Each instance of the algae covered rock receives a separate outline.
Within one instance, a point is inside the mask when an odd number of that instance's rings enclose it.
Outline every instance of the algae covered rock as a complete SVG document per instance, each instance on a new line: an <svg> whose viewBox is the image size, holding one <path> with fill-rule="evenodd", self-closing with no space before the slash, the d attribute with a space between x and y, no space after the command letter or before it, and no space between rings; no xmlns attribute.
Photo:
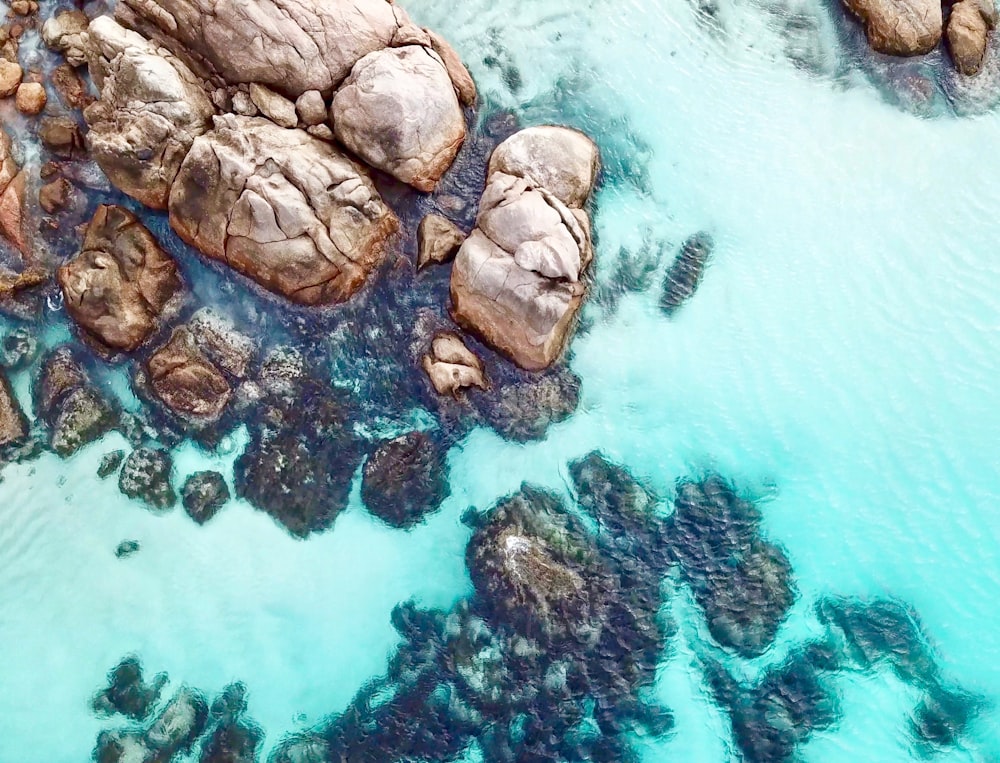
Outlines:
<svg viewBox="0 0 1000 763"><path fill-rule="evenodd" d="M415 431L384 442L376 448L365 464L361 489L361 497L369 511L391 526L399 528L409 528L421 522L430 513L436 510L450 493L446 463L446 455L439 443L426 433Z"/></svg>
<svg viewBox="0 0 1000 763"><path fill-rule="evenodd" d="M119 476L119 487L122 493L131 498L144 501L150 508L161 510L169 509L175 504L177 498L171 483L171 477L173 465L169 453L158 449L143 447L135 449L126 459Z"/></svg>

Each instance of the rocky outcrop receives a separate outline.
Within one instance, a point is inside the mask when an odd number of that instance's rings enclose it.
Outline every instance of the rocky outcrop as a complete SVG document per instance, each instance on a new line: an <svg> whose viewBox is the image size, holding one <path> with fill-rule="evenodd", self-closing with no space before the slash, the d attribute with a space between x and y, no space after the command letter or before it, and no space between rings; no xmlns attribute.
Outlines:
<svg viewBox="0 0 1000 763"><path fill-rule="evenodd" d="M256 344L251 338L237 330L231 321L211 308L203 308L192 315L187 325L198 349L210 362L230 377L241 379L246 377L257 350Z"/></svg>
<svg viewBox="0 0 1000 763"><path fill-rule="evenodd" d="M353 152L371 165L422 191L432 191L453 161L465 138L466 130L462 112L443 62L430 48L420 45L409 45L398 48L389 48L368 54L355 65L350 75L334 96L330 111L330 118L337 138Z"/></svg>
<svg viewBox="0 0 1000 763"><path fill-rule="evenodd" d="M27 434L27 423L23 413L4 372L0 370L0 448L20 442Z"/></svg>
<svg viewBox="0 0 1000 763"><path fill-rule="evenodd" d="M172 460L168 452L159 449L142 447L135 450L126 458L119 476L119 488L122 493L130 498L144 501L151 509L162 510L171 508L176 502L176 496L170 480L173 467Z"/></svg>
<svg viewBox="0 0 1000 763"><path fill-rule="evenodd" d="M969 76L979 73L986 52L989 35L997 24L997 13L992 0L962 0L953 5L948 19L946 32L949 50L956 67L963 74Z"/></svg>
<svg viewBox="0 0 1000 763"><path fill-rule="evenodd" d="M300 130L285 130L264 119L228 115L216 117L214 130L196 139L179 172L169 199L170 223L182 238L210 257L226 263L268 289L299 303L312 304L344 301L356 292L381 260L386 240L397 228L396 218L381 200L365 170L329 145Z"/></svg>
<svg viewBox="0 0 1000 763"><path fill-rule="evenodd" d="M11 243L21 252L25 254L29 251L29 239L26 227L25 197L27 177L18 165L13 156L13 144L7 132L0 127L0 235Z"/></svg>
<svg viewBox="0 0 1000 763"><path fill-rule="evenodd" d="M436 510L450 493L446 464L446 454L438 443L425 433L415 431L382 443L369 458L364 467L361 489L362 500L369 511L390 526L398 528L408 528L420 523L430 513Z"/></svg>
<svg viewBox="0 0 1000 763"><path fill-rule="evenodd" d="M464 343L458 335L448 332L442 332L434 337L430 351L422 360L422 366L436 392L440 395L448 394L457 395L461 390L471 387L487 390L489 385L485 377L481 361Z"/></svg>
<svg viewBox="0 0 1000 763"><path fill-rule="evenodd" d="M182 287L176 263L158 244L152 235L130 211L120 206L100 205L88 226L80 253L60 268L57 275L69 314L92 338L108 349L130 352L141 346L156 329L161 314Z"/></svg>
<svg viewBox="0 0 1000 763"><path fill-rule="evenodd" d="M437 264L446 262L452 259L466 238L465 234L453 223L448 219L436 214L428 214L421 221L418 227L418 260L417 267L419 271L430 264Z"/></svg>
<svg viewBox="0 0 1000 763"><path fill-rule="evenodd" d="M190 329L186 327L180 327L173 332L169 341L150 357L147 365L150 385L158 398L174 413L184 419L197 423L216 422L222 414L232 395L232 389L226 377L202 354Z"/></svg>
<svg viewBox="0 0 1000 763"><path fill-rule="evenodd" d="M229 489L224 478L220 473L213 471L204 471L193 474L186 480L182 490L182 503L189 516L199 524L203 524L211 519L228 501L230 497Z"/></svg>
<svg viewBox="0 0 1000 763"><path fill-rule="evenodd" d="M101 97L83 112L89 129L88 140L93 157L116 187L153 209L165 209L171 186L195 138L207 130L214 110L199 81L183 62L136 33L124 28L108 17L99 17L91 23L88 32L89 71Z"/></svg>
<svg viewBox="0 0 1000 763"><path fill-rule="evenodd" d="M108 402L95 388L73 351L68 347L59 347L44 360L40 375L35 386L35 411L48 430L50 448L62 457L71 456L82 447L97 440L113 428L118 423L118 415Z"/></svg>
<svg viewBox="0 0 1000 763"><path fill-rule="evenodd" d="M476 228L460 249L453 268L451 283L452 312L456 320L526 370L542 370L561 354L586 290L581 278L592 257L589 216L581 207L595 183L598 164L597 148L586 136L568 128L538 127L518 132L494 150L488 183L480 204ZM543 185L536 176L553 187Z"/></svg>
<svg viewBox="0 0 1000 763"><path fill-rule="evenodd" d="M943 18L940 0L845 0L847 7L861 19L870 45L876 52L900 56L910 56L926 54L936 47L942 36Z"/></svg>

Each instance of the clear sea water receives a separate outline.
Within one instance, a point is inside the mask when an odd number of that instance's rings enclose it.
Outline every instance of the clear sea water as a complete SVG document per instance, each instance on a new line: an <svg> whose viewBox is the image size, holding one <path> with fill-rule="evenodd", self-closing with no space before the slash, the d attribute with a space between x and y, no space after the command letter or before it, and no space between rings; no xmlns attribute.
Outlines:
<svg viewBox="0 0 1000 763"><path fill-rule="evenodd" d="M680 476L713 467L760 499L768 535L788 549L800 596L769 654L735 668L749 677L819 629L812 606L823 595L898 597L917 610L947 678L986 700L962 747L939 754L941 761L1000 761L1000 216L1000 119L997 115L920 117L889 104L868 78L848 65L836 31L840 12L813 2L789 5L719 0L714 23L685 0L464 0L407 0L412 15L450 38L469 64L486 97L535 121L568 121L599 136L611 177L597 198L598 279L607 279L621 250L663 240L671 253L690 234L707 229L717 241L713 262L696 296L669 320L656 306L657 289L624 296L615 312L595 301L585 309L590 329L574 340L572 366L583 379L581 408L540 442L520 446L478 429L449 453L452 493L441 511L411 533L385 528L365 512L357 495L330 532L295 541L265 515L237 500L202 528L177 509L163 517L149 513L94 475L102 454L123 444L116 434L64 462L53 456L5 469L0 487L0 763L77 763L88 758L103 722L90 714L89 699L122 654L139 654L147 668L213 693L232 680L244 680L250 692L250 713L267 731L266 747L344 707L364 681L381 673L397 639L388 614L403 599L446 608L471 589L463 560L469 531L458 518L469 505L485 507L526 480L566 491L568 461L597 447L667 496ZM844 718L800 749L801 760L817 763L918 760L908 729L914 693L886 671L836 679ZM728 723L711 701L696 664L704 623L682 592L673 607L681 626L657 689L677 718L676 730L663 741L639 741L645 761L721 762L735 757ZM238 431L220 454L180 448L176 476L220 466L227 475L244 439ZM805 70L790 58L786 18L798 13L816 21L806 40L818 64ZM113 550L125 537L140 540L143 552L120 561ZM29 379L22 373L14 383L27 408Z"/></svg>

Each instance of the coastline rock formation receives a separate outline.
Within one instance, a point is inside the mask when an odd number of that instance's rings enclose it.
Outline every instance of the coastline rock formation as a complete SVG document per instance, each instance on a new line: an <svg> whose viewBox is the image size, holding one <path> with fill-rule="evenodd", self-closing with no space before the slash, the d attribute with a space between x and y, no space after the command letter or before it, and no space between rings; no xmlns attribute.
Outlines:
<svg viewBox="0 0 1000 763"><path fill-rule="evenodd" d="M180 292L182 285L176 263L158 244L152 235L130 211L120 206L101 205L97 209L87 229L80 254L58 269L57 278L63 292L66 309L75 322L106 348L111 350L132 351L144 343L157 327L158 320L169 302Z"/></svg>
<svg viewBox="0 0 1000 763"><path fill-rule="evenodd" d="M386 240L398 228L396 218L382 201L363 168L326 143L300 130L286 130L264 119L227 115L215 118L213 129L195 140L181 167L169 197L170 223L179 236L209 257L222 261L270 290L304 305L344 301L356 292L381 260Z"/></svg>
<svg viewBox="0 0 1000 763"><path fill-rule="evenodd" d="M964 75L970 76L979 73L986 52L989 34L997 25L997 13L992 0L961 0L952 6L948 20L946 32L949 50L956 67Z"/></svg>
<svg viewBox="0 0 1000 763"><path fill-rule="evenodd" d="M898 56L912 56L926 54L939 44L942 36L943 20L941 0L845 0L847 7L862 20L870 46L879 53Z"/></svg>
<svg viewBox="0 0 1000 763"><path fill-rule="evenodd" d="M564 127L544 126L519 131L498 146L491 157L487 186L482 196L476 227L459 251L453 267L451 285L452 312L455 320L526 370L538 371L548 367L562 352L585 292L582 276L592 257L589 217L583 207L596 181L599 160L597 146L583 134Z"/></svg>

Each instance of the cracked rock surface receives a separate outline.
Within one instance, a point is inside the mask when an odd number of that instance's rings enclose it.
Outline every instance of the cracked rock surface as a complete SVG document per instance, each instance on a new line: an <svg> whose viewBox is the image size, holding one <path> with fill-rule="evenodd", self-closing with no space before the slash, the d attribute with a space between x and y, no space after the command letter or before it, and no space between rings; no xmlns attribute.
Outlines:
<svg viewBox="0 0 1000 763"><path fill-rule="evenodd" d="M952 6L946 30L949 51L957 69L964 75L974 75L980 71L986 52L989 34L996 26L997 14L992 0L962 0Z"/></svg>
<svg viewBox="0 0 1000 763"><path fill-rule="evenodd" d="M495 149L475 228L460 249L453 267L451 285L452 309L455 320L526 370L540 370L549 366L561 353L586 290L581 278L592 257L589 216L582 208L597 178L598 148L583 134L570 129L542 127L526 129L512 136Z"/></svg>
<svg viewBox="0 0 1000 763"><path fill-rule="evenodd" d="M874 50L885 54L903 56L921 55L930 52L940 41L942 36L943 18L940 0L845 0L847 7L862 21L869 43Z"/></svg>
<svg viewBox="0 0 1000 763"><path fill-rule="evenodd" d="M29 246L25 228L25 212L26 176L13 157L13 144L8 134L0 127L0 236L8 240L22 253L27 253Z"/></svg>
<svg viewBox="0 0 1000 763"><path fill-rule="evenodd" d="M131 352L143 344L156 328L160 316L169 302L180 292L182 285L175 261L162 250L152 235L130 211L120 206L100 205L88 226L81 252L58 270L58 279L64 295L67 310L76 323L108 349Z"/></svg>
<svg viewBox="0 0 1000 763"><path fill-rule="evenodd" d="M175 413L185 419L197 421L213 421L220 417L232 395L232 389L227 379L220 371L200 350L193 334L187 327L180 327L174 331L168 343L157 351L149 360L148 369L152 389L162 402Z"/></svg>
<svg viewBox="0 0 1000 763"><path fill-rule="evenodd" d="M170 223L180 236L208 256L226 263L268 289L302 304L342 302L355 293L382 259L385 242L399 225L394 215L382 201L364 169L326 143L300 130L283 129L264 119L224 115L215 118L215 129L196 139L181 168L169 199Z"/></svg>

